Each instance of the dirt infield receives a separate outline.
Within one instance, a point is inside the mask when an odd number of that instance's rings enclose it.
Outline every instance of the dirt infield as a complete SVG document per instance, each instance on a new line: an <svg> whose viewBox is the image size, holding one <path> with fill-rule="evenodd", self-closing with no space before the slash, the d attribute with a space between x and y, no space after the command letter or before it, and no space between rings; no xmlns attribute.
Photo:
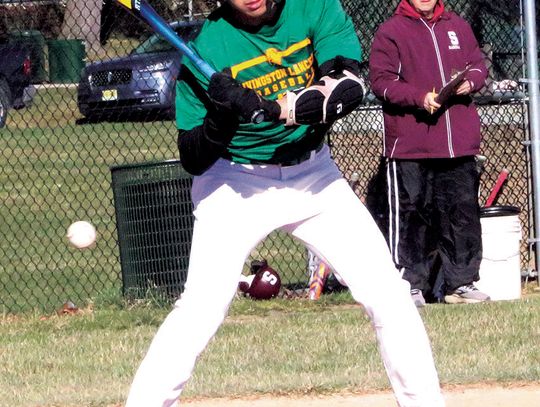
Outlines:
<svg viewBox="0 0 540 407"><path fill-rule="evenodd" d="M234 400L224 399L206 400L183 402L182 405L193 407L326 407L395 407L396 403L391 393L361 395L347 394L331 396L309 397L278 397L274 398L268 397L238 399ZM494 386L454 387L443 390L448 407L540 407L540 385L528 385Z"/></svg>

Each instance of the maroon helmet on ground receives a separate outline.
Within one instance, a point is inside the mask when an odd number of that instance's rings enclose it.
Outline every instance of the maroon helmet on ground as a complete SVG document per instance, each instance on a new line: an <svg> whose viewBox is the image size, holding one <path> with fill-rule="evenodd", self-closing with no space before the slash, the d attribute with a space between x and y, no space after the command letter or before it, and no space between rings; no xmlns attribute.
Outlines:
<svg viewBox="0 0 540 407"><path fill-rule="evenodd" d="M267 265L266 261L262 264L256 264L256 267L252 267L251 270L256 272L249 276L242 276L239 285L239 289L251 298L259 300L270 299L278 295L281 287L281 280L279 274L273 269Z"/></svg>

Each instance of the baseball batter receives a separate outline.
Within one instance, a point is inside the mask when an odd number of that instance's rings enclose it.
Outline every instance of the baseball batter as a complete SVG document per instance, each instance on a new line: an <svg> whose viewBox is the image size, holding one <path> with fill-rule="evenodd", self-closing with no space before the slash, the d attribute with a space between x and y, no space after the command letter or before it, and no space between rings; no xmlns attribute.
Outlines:
<svg viewBox="0 0 540 407"><path fill-rule="evenodd" d="M332 159L323 138L332 123L352 111L361 102L364 92L363 82L359 77L360 45L352 23L338 0L228 0L209 16L192 47L219 72L208 81L187 60L177 87L178 145L183 166L194 175L192 191L195 219L188 276L184 292L159 329L134 378L127 401L127 407L155 407L175 404L192 373L197 358L222 323L235 294L244 263L256 245L275 229L285 230L301 241L335 270L343 278L355 299L364 306L375 330L382 359L399 405L403 407L440 407L444 405L428 339L419 314L410 297L408 284L396 271L384 238L367 210L351 189ZM254 112L263 112L264 121L253 123ZM220 268L215 267L215 258L220 259Z"/></svg>

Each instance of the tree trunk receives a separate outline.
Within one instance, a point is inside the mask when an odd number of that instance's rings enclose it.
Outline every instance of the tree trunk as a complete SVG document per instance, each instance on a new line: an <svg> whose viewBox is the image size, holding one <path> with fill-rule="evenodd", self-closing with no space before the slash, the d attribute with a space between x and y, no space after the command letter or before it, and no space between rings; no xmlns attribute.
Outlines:
<svg viewBox="0 0 540 407"><path fill-rule="evenodd" d="M101 17L102 5L102 0L88 0L84 2L80 2L75 0L67 0L66 8L62 28L62 36L66 39L80 39L85 41L87 51L91 50L98 53L101 49L100 36Z"/></svg>

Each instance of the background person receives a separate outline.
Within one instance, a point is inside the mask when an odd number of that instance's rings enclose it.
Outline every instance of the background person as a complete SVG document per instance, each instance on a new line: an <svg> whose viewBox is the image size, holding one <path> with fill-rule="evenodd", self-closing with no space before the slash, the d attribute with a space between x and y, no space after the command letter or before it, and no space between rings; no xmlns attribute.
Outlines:
<svg viewBox="0 0 540 407"><path fill-rule="evenodd" d="M449 303L483 302L489 298L472 284L479 279L479 267L482 256L481 233L478 198L479 177L475 161L480 145L480 120L470 94L483 88L487 73L483 55L468 23L453 12L446 11L441 0L401 0L393 16L379 27L374 38L370 59L370 79L373 91L383 102L384 126L384 154L387 158L387 181L389 197L389 242L395 264L402 270L403 276L411 285L411 294L418 307L425 304L424 294L430 289L428 282L434 251L438 252L444 284L444 300ZM450 81L454 72L465 69L468 64L470 68L453 95L443 106L436 101L437 91Z"/></svg>
<svg viewBox="0 0 540 407"><path fill-rule="evenodd" d="M363 99L363 84L358 76L361 53L360 45L350 18L344 13L339 0L230 0L209 16L193 46L199 54L220 72L207 81L188 60L177 88L177 117L180 156L184 167L195 175L192 188L195 220L187 279L184 292L159 329L134 379L127 402L127 407L171 406L175 403L191 374L197 358L220 326L236 293L239 278L247 257L260 241L277 228L289 232L331 265L347 283L354 298L363 305L373 324L384 364L400 407L440 407L444 405L428 339L418 312L410 298L408 286L396 273L384 238L370 215L340 173L323 141L331 123L354 109ZM248 122L254 110L264 110L266 120L256 125Z"/></svg>

